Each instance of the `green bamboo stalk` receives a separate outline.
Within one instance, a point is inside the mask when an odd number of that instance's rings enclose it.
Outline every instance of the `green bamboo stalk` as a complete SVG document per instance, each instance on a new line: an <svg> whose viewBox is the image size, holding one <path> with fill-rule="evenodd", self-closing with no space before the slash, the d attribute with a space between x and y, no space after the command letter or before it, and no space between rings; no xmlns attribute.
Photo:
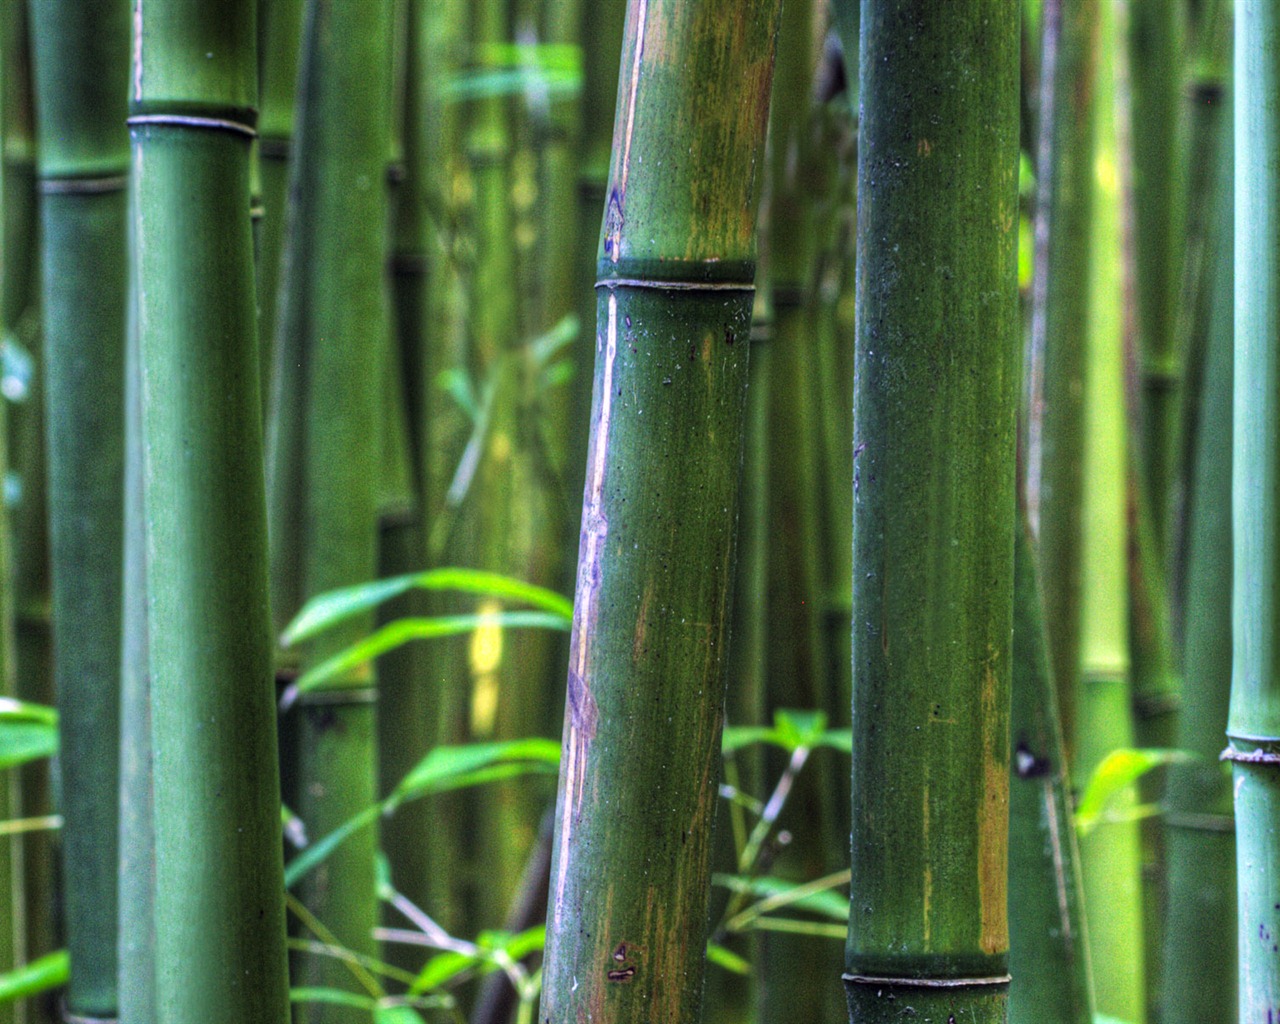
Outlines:
<svg viewBox="0 0 1280 1024"><path fill-rule="evenodd" d="M119 979L118 1018L121 1024L151 1024L156 1020L154 899L156 879L151 735L150 682L148 659L149 636L147 624L145 495L143 490L142 383L138 333L136 261L131 262L130 270L125 373L125 440L121 671L119 914Z"/></svg>
<svg viewBox="0 0 1280 1024"><path fill-rule="evenodd" d="M1164 827L1168 886L1160 1018L1166 1024L1192 1024L1213 1019L1228 1024L1235 1019L1237 998L1235 945L1236 919L1235 835L1229 779L1216 762L1227 720L1231 669L1231 620L1232 538L1230 517L1232 421L1233 250L1231 137L1222 133L1215 188L1218 214L1206 246L1204 270L1213 274L1205 289L1212 294L1213 315L1210 322L1189 494L1185 641L1184 645L1185 705L1178 721L1177 746L1200 755L1202 762L1170 766L1166 789Z"/></svg>
<svg viewBox="0 0 1280 1024"><path fill-rule="evenodd" d="M277 303L285 228L289 157L292 145L303 6L302 0L259 0L260 39L260 106L257 155L261 202L263 213L257 238L257 289L259 316L260 375L264 399L269 393L268 385L273 365L273 343L276 335Z"/></svg>
<svg viewBox="0 0 1280 1024"><path fill-rule="evenodd" d="M1214 272L1210 263L1216 251L1216 179L1223 136L1230 137L1230 110L1226 91L1231 61L1230 49L1233 5L1226 0L1215 0L1205 5L1195 26L1187 102L1190 146L1187 192L1187 223L1180 308L1186 336L1180 341L1184 351L1184 364L1179 459L1170 562L1170 595L1175 636L1185 638L1186 577L1188 568L1190 490L1200 418L1199 407L1208 341L1214 316Z"/></svg>
<svg viewBox="0 0 1280 1024"><path fill-rule="evenodd" d="M990 1L940 7L922 0L866 0L861 10L857 331L855 382L853 648L853 841L850 921L845 978L851 1022L891 1021L913 1011L923 1019L1004 1022L1008 987L1007 881L1010 641L1012 614L1018 311L1016 278L1019 16L1016 5Z"/></svg>
<svg viewBox="0 0 1280 1024"><path fill-rule="evenodd" d="M368 469L379 464L383 359L389 312L385 284L387 197L385 185L391 116L390 54L392 25L390 5L357 5L334 0L309 0L305 37L296 147L298 205L286 244L286 266L296 268L279 325L281 351L298 351L303 373L273 383L276 404L295 405L303 415L294 438L298 465L276 465L275 472L294 471L299 487L281 513L293 518L301 597L372 579L376 571L376 519L380 480ZM324 835L374 802L377 766L374 676L362 666L307 694L297 710L297 811L312 834ZM367 829L303 881L300 894L307 907L349 949L372 956L378 911L374 894L375 831ZM307 645L302 667L318 663L372 630L371 614L352 618ZM301 986L349 987L351 972L333 958L303 955L293 978ZM348 1007L312 1003L298 1006L298 1019L307 1022L354 1020L359 1014ZM297 605L286 604L275 609L284 618L296 612Z"/></svg>
<svg viewBox="0 0 1280 1024"><path fill-rule="evenodd" d="M387 577L419 570L426 564L427 552L422 509L427 390L422 383L427 356L427 264L429 243L424 176L426 165L421 129L426 81L424 73L426 6L421 0L409 0L398 27L403 33L403 78L397 83L402 164L392 188L390 265L395 337L387 367L392 393L383 401L389 418L394 417L386 434L404 437L397 459L409 490L397 515L383 514L379 539L379 574ZM435 744L439 729L436 694L439 688L427 673L425 646L410 643L378 660L379 698L396 713L378 716L379 792L389 792ZM383 824L382 847L387 856L394 886L416 905L435 907L449 897L443 874L448 871L449 859L434 838L434 808L420 801L403 807ZM388 603L380 614L381 621L429 613L420 592ZM388 952L394 962L411 970L421 962L420 954L410 947L398 946Z"/></svg>
<svg viewBox="0 0 1280 1024"><path fill-rule="evenodd" d="M768 486L764 497L768 519L767 564L768 641L765 662L767 708L819 708L837 722L847 717L836 703L829 676L824 627L827 588L821 519L820 426L817 414L817 337L814 281L818 243L815 201L821 190L821 154L817 150L814 85L826 20L825 9L807 0L788 0L781 15L768 147L768 265L773 321L770 359L771 386L767 396ZM840 1012L840 989L831 982L839 967L839 949L827 940L779 933L761 935L759 1019L829 1019ZM838 807L834 752L820 752L817 767L799 780L781 822L795 837L769 872L801 882L838 870L845 864L847 825ZM765 758L774 779L786 766L784 756Z"/></svg>
<svg viewBox="0 0 1280 1024"><path fill-rule="evenodd" d="M1009 903L1010 967L1009 1021L1013 1024L1093 1024L1092 979L1069 782L1056 708L1056 691L1049 670L1039 575L1024 514L1015 541L1014 628L1011 730L1013 753L1010 793Z"/></svg>
<svg viewBox="0 0 1280 1024"><path fill-rule="evenodd" d="M123 460L126 239L128 12L124 0L87 6L73 1L33 5L31 26L36 98L45 321L46 411L53 610L53 655L60 720L60 788L63 819L64 925L72 966L66 1002L71 1015L112 1019L117 1013L117 889Z"/></svg>
<svg viewBox="0 0 1280 1024"><path fill-rule="evenodd" d="M1037 177L1035 270L1028 371L1027 498L1032 527L1037 534L1044 578L1053 582L1043 593L1052 677L1057 688L1063 735L1069 753L1075 742L1075 684L1080 666L1081 516L1083 437L1082 381L1088 304L1094 104L1099 5L1087 0L1046 0L1042 15L1043 32Z"/></svg>
<svg viewBox="0 0 1280 1024"><path fill-rule="evenodd" d="M1185 216L1184 136L1180 130L1184 63L1185 5L1157 0L1130 0L1128 40L1136 266L1137 317L1142 366L1141 425L1136 447L1141 455L1140 483L1149 510L1153 564L1162 568L1167 563L1169 527L1178 436L1181 360L1178 330L1178 311Z"/></svg>
<svg viewBox="0 0 1280 1024"><path fill-rule="evenodd" d="M0 838L0 971L8 973L25 962L25 934L22 847L18 836ZM10 544L10 520L8 508L0 508L0 604L0 695L11 698L16 697L13 602ZM9 770L0 779L0 814L6 819L17 817L22 813L18 774ZM7 472L8 408L0 407L0 480ZM0 211L7 207L8 190L11 185L4 164L0 162ZM2 111L6 84L4 80L8 56L0 44L0 109ZM16 1007L11 1004L0 1006L0 1024L13 1024L17 1019ZM6 250L3 220L0 220L0 266L17 255ZM0 126L0 146L5 139Z"/></svg>
<svg viewBox="0 0 1280 1024"><path fill-rule="evenodd" d="M595 1021L700 1020L712 822L716 798L724 676L752 296L757 166L763 155L779 4L771 0L630 0L624 38L609 190L599 256L597 360L549 906L541 1020L563 1024L591 1015Z"/></svg>
<svg viewBox="0 0 1280 1024"><path fill-rule="evenodd" d="M1080 789L1111 749L1133 746L1128 644L1126 471L1127 453L1123 388L1123 329L1120 200L1114 101L1115 10L1102 5L1098 74L1092 250L1084 399L1083 585L1080 609L1083 641L1080 654L1075 755L1071 762L1074 784ZM1145 1021L1145 965L1138 823L1128 822L1101 824L1079 843L1098 1011L1135 1024ZM1119 801L1121 810L1131 809L1135 801L1132 791Z"/></svg>
<svg viewBox="0 0 1280 1024"><path fill-rule="evenodd" d="M12 515L18 697L48 706L54 702L50 641L50 596L43 415L43 365L40 336L34 119L26 3L7 3L0 10L0 71L3 75L3 208L4 254L0 264L0 312L5 330L24 346L33 363L32 382L25 402L11 406L7 434L9 463L21 486L21 497ZM55 896L57 865L56 835L47 831L28 832L21 840L24 901L22 911L26 955L34 958L58 948ZM42 759L21 768L21 814L36 818L53 813L52 763ZM52 995L28 1002L27 1019L33 1024L53 1021L57 1015Z"/></svg>
<svg viewBox="0 0 1280 1024"><path fill-rule="evenodd" d="M1276 487L1280 466L1280 350L1280 307L1276 302L1280 252L1276 245L1280 198L1280 166L1274 157L1280 132L1280 109L1274 101L1280 86L1280 11L1268 3L1238 4L1235 14L1234 90L1235 320L1233 478L1233 668L1225 759L1231 762L1236 825L1238 884L1239 1020L1245 1022L1262 1021L1280 1006L1280 960L1274 948L1280 935L1280 771L1280 675L1276 661L1280 606L1276 601L1278 569Z"/></svg>
<svg viewBox="0 0 1280 1024"><path fill-rule="evenodd" d="M250 214L249 177L256 95L256 17L252 0L196 8L173 0L140 0L135 10L130 118L139 343L142 369L147 615L151 693L155 854L155 1000L164 1022L280 1022L288 1020L277 750L272 689L265 508Z"/></svg>

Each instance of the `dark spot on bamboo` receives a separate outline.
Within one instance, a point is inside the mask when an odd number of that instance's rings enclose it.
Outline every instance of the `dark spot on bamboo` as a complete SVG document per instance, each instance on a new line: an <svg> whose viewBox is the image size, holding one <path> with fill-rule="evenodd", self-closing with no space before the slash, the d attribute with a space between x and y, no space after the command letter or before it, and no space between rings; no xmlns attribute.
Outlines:
<svg viewBox="0 0 1280 1024"><path fill-rule="evenodd" d="M625 961L627 953L627 949L625 941L620 943L612 955L614 960L620 962Z"/></svg>
<svg viewBox="0 0 1280 1024"><path fill-rule="evenodd" d="M636 966L629 966L625 968L613 970L608 970L606 976L608 981L613 982L627 982L631 980L637 972Z"/></svg>
<svg viewBox="0 0 1280 1024"><path fill-rule="evenodd" d="M732 327L726 327L724 335L725 345L732 346L736 339Z"/></svg>

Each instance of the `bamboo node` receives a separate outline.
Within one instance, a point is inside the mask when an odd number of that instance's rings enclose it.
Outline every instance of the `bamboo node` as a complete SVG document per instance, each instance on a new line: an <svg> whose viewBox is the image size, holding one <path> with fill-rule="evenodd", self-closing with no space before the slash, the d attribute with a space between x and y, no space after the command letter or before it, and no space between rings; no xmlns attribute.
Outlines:
<svg viewBox="0 0 1280 1024"><path fill-rule="evenodd" d="M680 291L731 292L742 292L753 293L755 289L754 283L667 281L652 279L622 278L608 278L597 281L595 287L614 289L618 287L625 287Z"/></svg>
<svg viewBox="0 0 1280 1024"><path fill-rule="evenodd" d="M131 127L145 125L184 127L232 132L256 139L257 132L252 126L229 119L176 114L144 114L128 117L127 124Z"/></svg>
<svg viewBox="0 0 1280 1024"><path fill-rule="evenodd" d="M845 973L842 978L846 984L906 988L956 988L1009 985L1012 976L1008 974L986 977L944 978L939 977L925 978L873 976Z"/></svg>
<svg viewBox="0 0 1280 1024"><path fill-rule="evenodd" d="M37 187L40 194L46 195L63 194L103 194L122 191L127 187L128 179L127 175L114 175L94 177L45 178L40 180Z"/></svg>

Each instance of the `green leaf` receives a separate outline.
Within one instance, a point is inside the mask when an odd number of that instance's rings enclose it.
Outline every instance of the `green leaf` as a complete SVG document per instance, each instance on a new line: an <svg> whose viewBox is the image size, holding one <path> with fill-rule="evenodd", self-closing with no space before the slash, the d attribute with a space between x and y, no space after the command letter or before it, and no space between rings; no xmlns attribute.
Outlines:
<svg viewBox="0 0 1280 1024"><path fill-rule="evenodd" d="M322 987L299 987L290 989L290 1002L295 1003L307 1002L343 1006L364 1010L376 1010L378 1006L377 1000L369 996L334 988Z"/></svg>
<svg viewBox="0 0 1280 1024"><path fill-rule="evenodd" d="M408 991L414 995L429 992L441 987L465 972L478 966L483 962L480 957L446 950L429 959Z"/></svg>
<svg viewBox="0 0 1280 1024"><path fill-rule="evenodd" d="M852 729L835 729L825 731L815 744L815 746L831 748L850 755L852 751Z"/></svg>
<svg viewBox="0 0 1280 1024"><path fill-rule="evenodd" d="M544 68L577 73L581 73L582 63L582 49L578 45L562 43L530 43L497 42L482 44L479 48L480 58L484 64L513 67L534 65Z"/></svg>
<svg viewBox="0 0 1280 1024"><path fill-rule="evenodd" d="M1144 774L1161 766L1193 760L1194 756L1186 751L1170 749L1140 749L1122 748L1111 751L1094 770L1083 791L1076 809L1076 826L1081 835L1086 834L1100 822L1110 803Z"/></svg>
<svg viewBox="0 0 1280 1024"><path fill-rule="evenodd" d="M58 715L56 709L45 705L22 701L8 696L0 696L0 722L7 721L29 721L54 726L58 725Z"/></svg>
<svg viewBox="0 0 1280 1024"><path fill-rule="evenodd" d="M413 1008L405 1005L377 1006L374 1013L374 1024L424 1024L422 1016Z"/></svg>
<svg viewBox="0 0 1280 1024"><path fill-rule="evenodd" d="M759 742L769 742L778 743L778 739L774 729L761 726L726 726L723 731L722 738L722 753L728 754Z"/></svg>
<svg viewBox="0 0 1280 1024"><path fill-rule="evenodd" d="M0 718L0 769L14 767L40 758L52 756L58 750L58 736L56 726L31 720Z"/></svg>
<svg viewBox="0 0 1280 1024"><path fill-rule="evenodd" d="M707 958L709 962L721 967L735 974L746 976L751 975L751 965L747 960L723 946L709 942L707 948Z"/></svg>
<svg viewBox="0 0 1280 1024"><path fill-rule="evenodd" d="M780 709L774 715L775 729L782 746L791 751L804 747L813 747L821 742L828 720L824 712L814 710Z"/></svg>
<svg viewBox="0 0 1280 1024"><path fill-rule="evenodd" d="M405 776L388 799L388 806L393 807L406 800L431 793L455 788L458 780L472 775L481 769L506 763L530 772L559 770L560 744L548 739L536 737L525 739L491 743L436 747Z"/></svg>
<svg viewBox="0 0 1280 1024"><path fill-rule="evenodd" d="M769 876L753 878L716 873L713 877L713 884L722 886L733 892L752 896L761 899L783 895L790 891L801 888L803 884L786 879ZM832 889L808 894L786 904L792 907L820 915L847 924L849 911L848 897Z"/></svg>
<svg viewBox="0 0 1280 1024"><path fill-rule="evenodd" d="M327 592L310 599L281 635L281 644L287 648L307 639L354 615L364 612L413 589L437 591L453 591L500 598L530 605L572 622L573 602L557 592L498 573L459 567L446 567L379 580Z"/></svg>
<svg viewBox="0 0 1280 1024"><path fill-rule="evenodd" d="M361 811L307 848L285 866L285 886L290 889L304 876L330 856L343 842L374 823L380 815L392 813L401 803L428 795L531 774L552 774L558 771L559 745L542 737L503 742L435 748L411 770L387 798Z"/></svg>
<svg viewBox="0 0 1280 1024"><path fill-rule="evenodd" d="M65 984L69 977L69 956L65 949L45 955L0 976L0 1004L31 997Z"/></svg>
<svg viewBox="0 0 1280 1024"><path fill-rule="evenodd" d="M535 365L540 368L545 367L548 362L575 340L579 333L579 319L574 313L564 317L548 331L526 343Z"/></svg>
<svg viewBox="0 0 1280 1024"><path fill-rule="evenodd" d="M284 880L286 889L291 888L305 875L324 860L344 841L375 822L384 810L381 804L376 804L363 810L307 848L285 866Z"/></svg>
<svg viewBox="0 0 1280 1024"><path fill-rule="evenodd" d="M539 628L567 631L572 621L558 614L541 611L502 611L489 613L397 619L303 673L281 696L280 707L285 710L302 695L365 663L413 640L433 639L467 633L485 626L496 626L500 628Z"/></svg>

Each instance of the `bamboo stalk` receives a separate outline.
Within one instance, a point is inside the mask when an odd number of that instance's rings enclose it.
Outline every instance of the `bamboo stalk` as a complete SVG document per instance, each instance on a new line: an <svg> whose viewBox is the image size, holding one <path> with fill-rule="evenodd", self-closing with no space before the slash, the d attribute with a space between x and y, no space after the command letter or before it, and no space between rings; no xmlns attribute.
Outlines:
<svg viewBox="0 0 1280 1024"><path fill-rule="evenodd" d="M609 192L600 248L596 374L549 906L541 1020L564 1024L590 1013L596 1021L699 1020L724 675L754 267L756 178L767 121L778 5L774 0L630 0L624 40Z"/></svg>
<svg viewBox="0 0 1280 1024"><path fill-rule="evenodd" d="M292 148L303 11L303 0L259 0L260 38L260 113L258 127L257 167L263 213L257 238L257 288L259 319L260 374L264 399L269 395L269 382L274 363L272 353L276 334L277 304L285 230L289 156Z"/></svg>
<svg viewBox="0 0 1280 1024"><path fill-rule="evenodd" d="M47 381L46 404L55 681L60 712L62 841L65 888L63 925L72 965L66 1000L71 1015L112 1019L117 1013L117 888L123 459L127 141L125 127L129 13L123 0L89 6L74 2L34 5L31 26L35 74Z"/></svg>
<svg viewBox="0 0 1280 1024"><path fill-rule="evenodd" d="M1129 676L1126 483L1127 450L1123 388L1123 317L1119 169L1116 133L1114 58L1116 11L1109 5L1102 5L1098 80L1091 276L1085 378L1082 628L1075 755L1071 762L1074 784L1081 788L1111 749L1134 746ZM1080 847L1098 1011L1137 1024L1145 1020L1145 966L1138 822L1103 823L1081 840ZM1132 808L1137 801L1131 790L1117 801L1121 810Z"/></svg>
<svg viewBox="0 0 1280 1024"><path fill-rule="evenodd" d="M1167 1024L1235 1020L1237 996L1236 975L1235 835L1229 782L1217 761L1227 720L1230 688L1232 617L1231 447L1232 443L1233 241L1231 138L1225 131L1221 136L1216 181L1211 180L1218 209L1206 240L1204 271L1213 275L1204 287L1211 295L1212 309L1191 469L1188 500L1187 603L1184 649L1185 703L1178 722L1177 747L1200 755L1202 762L1170 766L1166 791L1164 828L1168 885L1160 1019Z"/></svg>
<svg viewBox="0 0 1280 1024"><path fill-rule="evenodd" d="M1178 306L1185 220L1184 137L1180 130L1184 60L1185 6L1160 0L1130 0L1128 37L1133 155L1137 309L1142 367L1141 426L1137 447L1141 455L1140 480L1149 508L1153 564L1162 567L1168 562L1168 532L1176 462L1181 370L1181 355L1178 334Z"/></svg>
<svg viewBox="0 0 1280 1024"><path fill-rule="evenodd" d="M994 1L940 7L918 0L866 0L861 10L857 337L855 381L853 648L853 836L851 904L845 980L851 1022L891 1021L913 1011L923 1019L1004 1022L1008 987L1006 895L1008 822L1008 730L1015 492L1014 459L1018 311L1016 272L1019 32L1017 7Z"/></svg>
<svg viewBox="0 0 1280 1024"><path fill-rule="evenodd" d="M1090 223L1095 79L1097 59L1099 6L1089 0L1047 0L1044 6L1037 179L1035 276L1033 281L1031 337L1028 362L1027 499L1033 532L1037 533L1043 577L1054 582L1044 592L1050 661L1068 754L1075 743L1075 689L1080 667L1081 513L1083 438L1082 385L1089 288Z"/></svg>
<svg viewBox="0 0 1280 1024"><path fill-rule="evenodd" d="M818 245L815 201L822 188L814 85L826 21L825 9L807 0L787 0L781 16L769 135L768 265L772 312L770 389L767 395L768 485L766 492L768 641L765 662L767 708L819 708L837 722L847 717L836 703L828 670L823 618L827 592L821 518L820 425L817 415L817 334L813 283ZM759 1019L829 1019L840 1012L840 988L830 983L840 967L838 947L802 935L768 934L760 936ZM842 868L848 829L836 800L842 789L825 760L836 755L821 751L816 769L801 778L788 804L786 823L794 838L769 871L799 882ZM780 754L765 759L774 778L786 764Z"/></svg>
<svg viewBox="0 0 1280 1024"><path fill-rule="evenodd" d="M0 10L0 37L3 91L4 248L0 310L5 329L24 345L33 363L31 386L25 402L12 405L8 419L8 461L21 486L21 497L12 513L17 685L19 698L48 705L54 702L50 640L50 594L43 416L44 371L40 337L34 118L26 3L9 3ZM58 948L55 896L58 857L55 833L36 831L22 836L21 845L23 894L22 919L25 953L33 959ZM21 814L38 818L53 813L52 763L41 759L20 769ZM56 1019L53 995L27 1001L27 1020L34 1024Z"/></svg>
<svg viewBox="0 0 1280 1024"><path fill-rule="evenodd" d="M1049 670L1039 576L1025 515L1015 538L1014 631L1011 730L1013 753L1010 789L1009 911L1011 980L1009 1002L1009 1024L1094 1024L1092 979L1068 773L1056 710L1056 691Z"/></svg>
<svg viewBox="0 0 1280 1024"><path fill-rule="evenodd" d="M148 649L146 570L146 515L143 482L144 470L142 380L138 333L136 261L131 263L125 373L125 440L121 671L119 915L119 983L118 1018L121 1024L151 1024L156 1019L154 898L156 879L151 732L151 700Z"/></svg>
<svg viewBox="0 0 1280 1024"><path fill-rule="evenodd" d="M149 652L154 773L156 1004L170 1022L281 1022L288 1020L279 796L268 601L266 530L248 174L256 99L255 10L252 0L199 8L172 0L140 0L135 10L130 128L142 378Z"/></svg>
<svg viewBox="0 0 1280 1024"><path fill-rule="evenodd" d="M1276 298L1280 269L1280 251L1276 244L1280 210L1280 166L1274 157L1280 133L1280 110L1274 100L1280 85L1280 12L1269 3L1238 4L1235 14L1234 95L1235 315L1233 483L1233 670L1225 758L1231 763L1236 824L1238 884L1239 1019L1244 1022L1262 1021L1280 1005L1280 959L1274 950L1280 931L1280 831L1276 827L1280 804L1280 677L1277 671L1277 632L1280 627L1280 606L1277 602L1277 475L1280 471L1280 319Z"/></svg>
<svg viewBox="0 0 1280 1024"><path fill-rule="evenodd" d="M385 181L391 116L390 55L392 23L390 5L356 5L334 0L309 0L297 129L298 205L287 242L288 294L279 325L281 352L296 352L302 373L273 382L275 406L295 406L303 421L294 427L296 465L276 463L274 473L294 472L297 489L279 509L281 517L292 518L300 597L372 579L376 570L376 522L379 480L368 468L379 464L383 367L388 312L385 277L387 208ZM323 835L374 803L377 758L374 675L363 665L311 692L299 702L297 729L297 811L312 834ZM374 891L375 829L346 843L301 885L302 901L349 949L373 956L378 912ZM372 630L372 614L355 616L307 645L302 666L315 665ZM331 958L302 956L294 980L302 986L346 987L352 983L348 970ZM353 1009L311 1002L298 1008L298 1019L309 1023L357 1019ZM287 603L275 611L288 618L298 607ZM274 455L287 460L288 448Z"/></svg>

